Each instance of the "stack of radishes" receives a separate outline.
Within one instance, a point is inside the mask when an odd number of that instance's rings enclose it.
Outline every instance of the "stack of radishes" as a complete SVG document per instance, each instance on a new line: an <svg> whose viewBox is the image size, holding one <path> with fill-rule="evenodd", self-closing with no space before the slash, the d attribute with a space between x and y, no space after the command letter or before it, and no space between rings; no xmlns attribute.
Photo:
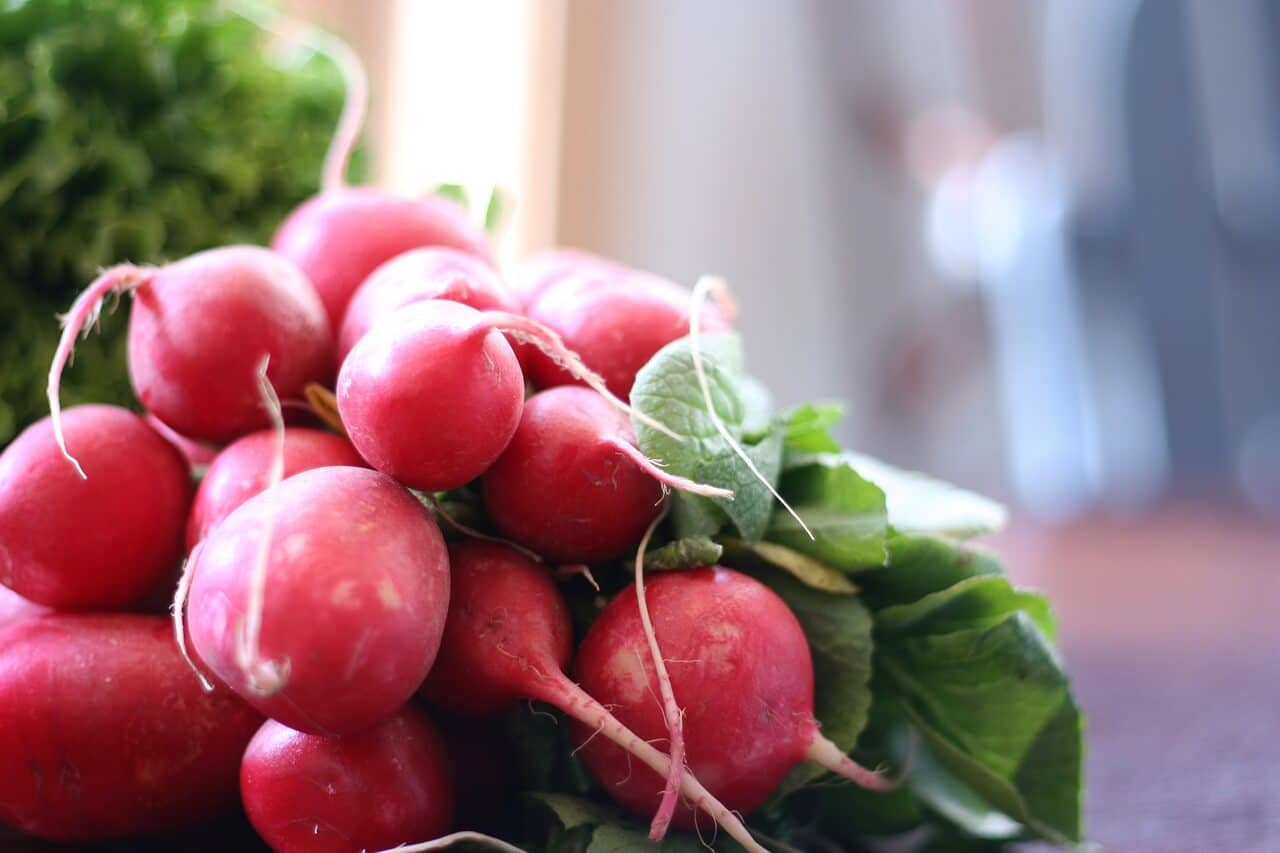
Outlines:
<svg viewBox="0 0 1280 853"><path fill-rule="evenodd" d="M897 784L850 758L870 705L871 619L848 575L890 566L891 537L912 528L830 439L831 410L809 407L778 415L741 368L731 303L712 279L690 289L585 253L559 249L534 255L504 275L493 263L487 236L458 205L437 197L409 198L333 182L283 223L271 247L216 248L158 268L109 268L72 306L50 374L51 417L29 428L0 455L0 823L41 839L76 841L151 835L202 824L242 807L254 829L274 851L430 850L460 842L515 850L477 827L536 845L508 819L536 795L560 817L558 849L585 849L581 830L602 820L647 822L649 839L720 826L732 846L763 850L758 813L770 830L801 825L780 800L826 770L887 797ZM58 407L58 381L80 332L90 330L109 296L130 293L129 370L144 416L111 406ZM878 592L886 604L907 603L987 571L937 561L912 580L913 598L891 598L899 574ZM538 747L507 724L549 717L548 706L572 724ZM951 629L977 605L948 597ZM550 763L569 767L569 784L528 768ZM920 624L890 607L885 626Z"/></svg>

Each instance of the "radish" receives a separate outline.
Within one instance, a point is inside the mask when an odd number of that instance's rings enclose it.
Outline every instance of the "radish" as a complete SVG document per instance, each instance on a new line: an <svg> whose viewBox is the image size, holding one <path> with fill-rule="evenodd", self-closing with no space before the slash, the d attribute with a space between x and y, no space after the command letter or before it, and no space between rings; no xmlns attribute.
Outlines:
<svg viewBox="0 0 1280 853"><path fill-rule="evenodd" d="M0 585L0 631L11 625L44 615L51 611L47 608L26 600L5 586Z"/></svg>
<svg viewBox="0 0 1280 853"><path fill-rule="evenodd" d="M637 373L664 345L690 334L690 294L686 289L670 281L646 273L605 268L589 270L551 284L527 307L528 316L554 330L588 367L602 375L610 391L625 399L629 394ZM567 384L575 380L551 361L536 353L529 355L530 378L539 389ZM725 330L730 326L720 309L705 311L702 331L711 332Z"/></svg>
<svg viewBox="0 0 1280 853"><path fill-rule="evenodd" d="M281 397L299 397L308 381L327 381L333 370L332 338L322 305L307 279L295 265L264 248L233 245L201 252L160 268L143 268L125 265L107 270L78 297L71 309L50 370L48 393L55 431L61 447L59 381L78 333L93 323L107 295L132 291L134 302L128 334L129 372L134 389L143 406L173 430L187 438L223 443L269 423L255 393L254 370L264 355L270 358L269 377Z"/></svg>
<svg viewBox="0 0 1280 853"><path fill-rule="evenodd" d="M413 248L439 246L460 250L487 262L491 260L486 234L468 219L466 212L453 202L434 196L415 198L397 195L372 187L342 187L327 190L303 203L285 220L271 242L272 248L297 264L312 281L335 328L339 324L355 290L379 265Z"/></svg>
<svg viewBox="0 0 1280 853"><path fill-rule="evenodd" d="M269 472L277 445L277 437L271 430L263 430L243 437L222 450L209 465L195 496L186 528L186 547L188 552L219 522L248 499L268 488L270 484ZM300 427L290 427L285 430L282 478L316 468L330 466L363 467L363 461L348 440L331 433Z"/></svg>
<svg viewBox="0 0 1280 853"><path fill-rule="evenodd" d="M430 299L443 299L468 305L479 310L493 309L515 311L516 303L493 268L472 256L456 250L441 248L414 249L397 256L378 267L359 287L346 310L338 337L338 359L340 364L353 347L373 325L406 305Z"/></svg>
<svg viewBox="0 0 1280 853"><path fill-rule="evenodd" d="M55 841L89 841L161 832L199 824L230 809L236 800L239 759L262 718L227 691L204 695L181 658L163 617L125 614L93 615L53 614L8 628L0 642L0 821L28 835Z"/></svg>
<svg viewBox="0 0 1280 853"><path fill-rule="evenodd" d="M632 550L660 508L664 485L699 494L727 496L731 493L667 474L645 457L635 445L634 433L627 417L590 389L563 386L538 393L528 399L513 438L482 478L482 493L491 518L500 533L556 562L589 563L612 559Z"/></svg>
<svg viewBox="0 0 1280 853"><path fill-rule="evenodd" d="M515 706L523 699L534 699L552 705L663 776L671 769L668 757L619 723L607 709L567 678L563 670L572 653L572 628L567 606L547 571L509 547L489 542L467 541L454 544L450 550L453 596L439 655L422 691L430 703L453 712L475 715L496 714ZM740 844L752 851L762 851L738 819L707 792L692 774L684 774L680 789L690 802L710 813Z"/></svg>
<svg viewBox="0 0 1280 853"><path fill-rule="evenodd" d="M241 793L245 810L257 833L278 853L349 853L380 850L444 834L452 824L453 794L444 744L424 711L408 705L372 729L338 738L327 738L296 731L274 721L267 721L249 743L241 769Z"/></svg>
<svg viewBox="0 0 1280 853"><path fill-rule="evenodd" d="M521 260L510 276L510 288L524 309L531 306L547 289L560 281L580 273L626 274L627 268L620 264L584 251L570 248L551 248L535 252Z"/></svg>
<svg viewBox="0 0 1280 853"><path fill-rule="evenodd" d="M429 300L404 307L365 334L344 360L336 386L340 417L353 444L372 466L412 488L432 492L461 487L483 473L505 449L518 425L524 403L525 382L512 348L500 331L534 345L605 395L613 405L630 412L628 405L608 394L599 377L589 371L554 333L520 316L503 311L479 311L456 302ZM670 434L664 426L647 417L645 422Z"/></svg>
<svg viewBox="0 0 1280 853"><path fill-rule="evenodd" d="M809 648L799 623L784 602L766 586L738 572L718 566L663 574L648 581L646 595L654 633L660 642L675 697L681 708L688 767L728 808L745 815L760 805L797 763L810 759L862 786L880 791L894 784L857 764L821 733L813 714L813 669ZM660 692L633 586L619 593L597 618L579 647L573 671L584 689L614 711L620 721L645 739L667 737L667 724L662 707L654 698ZM594 727L578 725L575 730L585 765L615 799L638 814L653 815L663 793L663 777L643 768L632 768L628 753L594 736ZM694 826L694 812L686 806L675 816L678 825Z"/></svg>
<svg viewBox="0 0 1280 853"><path fill-rule="evenodd" d="M148 425L178 449L192 469L207 466L218 453L218 449L205 443L194 441L179 434L154 415L147 413L144 418Z"/></svg>
<svg viewBox="0 0 1280 853"><path fill-rule="evenodd" d="M209 532L189 559L188 629L197 654L219 678L269 716L295 729L321 735L347 734L367 728L390 716L420 685L435 658L449 603L448 559L439 530L422 505L404 489L378 472L348 467L324 467L297 474L246 501Z"/></svg>
<svg viewBox="0 0 1280 853"><path fill-rule="evenodd" d="M65 440L81 459L86 480L62 459L51 417L30 426L0 456L0 583L33 602L61 609L115 608L135 603L177 567L181 556L182 530L193 490L188 467L180 452L148 426L142 418L120 407L86 404L66 410L63 421Z"/></svg>

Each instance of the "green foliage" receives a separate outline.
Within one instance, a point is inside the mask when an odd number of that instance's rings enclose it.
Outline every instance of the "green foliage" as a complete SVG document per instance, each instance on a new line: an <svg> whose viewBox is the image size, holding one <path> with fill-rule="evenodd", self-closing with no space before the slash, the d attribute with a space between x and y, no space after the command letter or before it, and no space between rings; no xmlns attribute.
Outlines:
<svg viewBox="0 0 1280 853"><path fill-rule="evenodd" d="M19 0L0 5L0 356L6 366L0 379L0 446L17 430L47 412L42 388L58 330L55 318L102 267L122 261L157 263L224 243L265 243L288 210L317 189L321 162L343 100L342 81L330 62L309 52L284 54L272 47L258 28L210 0ZM125 370L122 317L107 318L100 338L85 342L64 382L64 403L98 400L127 404L131 397Z"/></svg>

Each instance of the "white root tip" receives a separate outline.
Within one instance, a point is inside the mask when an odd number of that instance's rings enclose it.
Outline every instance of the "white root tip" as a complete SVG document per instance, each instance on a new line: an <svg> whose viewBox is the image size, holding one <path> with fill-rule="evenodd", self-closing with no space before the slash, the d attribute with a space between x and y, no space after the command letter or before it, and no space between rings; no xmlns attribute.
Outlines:
<svg viewBox="0 0 1280 853"><path fill-rule="evenodd" d="M707 413L720 435L758 480L767 487L771 494L795 520L812 541L816 538L802 517L798 514L759 470L738 441L733 438L715 409L700 350L700 336L701 306L707 295L718 290L727 292L727 287L721 278L703 275L696 284L691 295L690 314L690 346L691 356Z"/></svg>
<svg viewBox="0 0 1280 853"><path fill-rule="evenodd" d="M646 457L638 448L621 438L614 438L609 443L629 458L648 474L664 485L680 491L711 498L734 499L734 492L729 489L702 483L667 472L657 462Z"/></svg>
<svg viewBox="0 0 1280 853"><path fill-rule="evenodd" d="M175 596L170 608L175 637L181 656L197 677L202 689L207 693L214 691L214 686L195 663L189 652L186 641L185 621L186 603L189 595L196 555L199 551L201 545L197 544L183 566Z"/></svg>

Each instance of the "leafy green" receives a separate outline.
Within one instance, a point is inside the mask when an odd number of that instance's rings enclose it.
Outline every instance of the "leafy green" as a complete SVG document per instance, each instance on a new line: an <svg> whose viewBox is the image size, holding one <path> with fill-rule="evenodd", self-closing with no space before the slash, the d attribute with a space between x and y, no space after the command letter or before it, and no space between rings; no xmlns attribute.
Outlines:
<svg viewBox="0 0 1280 853"><path fill-rule="evenodd" d="M1025 610L1012 610L993 620L985 614L972 619L976 627L958 629L955 618L898 623L908 633L877 633L877 667L901 702L907 717L922 732L938 762L990 804L1045 839L1057 843L1079 842L1082 756L1082 722L1059 658L1035 618ZM1004 611L1009 601L991 596L992 612ZM944 604L930 609L935 614L949 609Z"/></svg>
<svg viewBox="0 0 1280 853"><path fill-rule="evenodd" d="M674 540L658 548L647 552L644 559L644 569L649 570L681 569L702 566L713 565L719 562L724 550L722 545L705 536L695 536Z"/></svg>
<svg viewBox="0 0 1280 853"><path fill-rule="evenodd" d="M772 493L739 457L718 430L705 404L695 371L688 337L664 346L639 372L631 393L631 404L684 438L681 442L637 420L634 424L640 450L673 473L700 482L732 489L734 499L710 499L677 494L676 503L694 505L673 511L678 536L717 533L716 510L723 513L745 540L756 541L764 534L773 505ZM769 427L753 443L746 440L744 426L748 414L742 389L744 381L741 340L733 334L700 336L700 352L714 410L733 439L744 445L745 452L770 485L776 481L781 464L785 426L780 422Z"/></svg>
<svg viewBox="0 0 1280 853"><path fill-rule="evenodd" d="M989 627L1002 621L1006 616L1019 611L1024 611L1049 638L1056 634L1053 616L1047 600L1038 593L1017 589L1003 576L979 575L959 581L946 589L926 595L913 602L884 608L877 613L876 629L883 634L938 633Z"/></svg>
<svg viewBox="0 0 1280 853"><path fill-rule="evenodd" d="M55 318L102 267L125 260L155 264L216 245L240 242L265 243L285 214L317 188L321 162L343 101L340 75L326 59L295 51L285 55L269 49L261 31L214 0L29 0L0 4L0 362L0 446L27 423L47 413L43 383L59 330ZM125 370L123 321L108 318L102 333L83 342L63 384L65 404L96 400L126 404L132 399Z"/></svg>
<svg viewBox="0 0 1280 853"><path fill-rule="evenodd" d="M864 478L839 455L820 454L809 457L802 463L788 469L781 478L780 491L815 536L812 540L792 516L779 507L773 514L766 534L768 539L810 556L835 569L845 572L860 572L879 567L885 563L887 533L885 495L877 486Z"/></svg>
<svg viewBox="0 0 1280 853"><path fill-rule="evenodd" d="M756 560L787 572L806 585L826 592L848 594L857 593L857 587L844 575L805 555L778 544L764 541L751 543L731 538L723 538L723 547L729 556L728 561L736 565L741 565L746 561Z"/></svg>
<svg viewBox="0 0 1280 853"><path fill-rule="evenodd" d="M705 853L706 848L694 833L671 832L663 842L656 844L648 840L647 833L615 807L576 797L546 793L532 793L529 797L550 811L558 821L560 833L553 833L553 844L547 846L562 850L575 849L566 844L567 836L585 853L650 853L661 850L667 853ZM735 844L732 848L722 844L721 849L740 849Z"/></svg>
<svg viewBox="0 0 1280 853"><path fill-rule="evenodd" d="M936 537L895 535L888 540L889 557L887 565L860 577L868 602L877 607L914 602L932 593L944 590L961 581L975 576L1002 575L1002 569L997 559L989 552Z"/></svg>
<svg viewBox="0 0 1280 853"><path fill-rule="evenodd" d="M840 446L830 433L831 428L843 418L845 411L843 404L836 402L821 402L802 405L793 410L786 415L787 427L785 446L788 454L836 453L840 451Z"/></svg>
<svg viewBox="0 0 1280 853"><path fill-rule="evenodd" d="M1007 516L1006 508L991 499L920 473L902 470L869 456L845 451L841 456L863 476L877 484L885 492L890 526L899 532L910 534L935 534L961 538L995 532L1004 526Z"/></svg>

